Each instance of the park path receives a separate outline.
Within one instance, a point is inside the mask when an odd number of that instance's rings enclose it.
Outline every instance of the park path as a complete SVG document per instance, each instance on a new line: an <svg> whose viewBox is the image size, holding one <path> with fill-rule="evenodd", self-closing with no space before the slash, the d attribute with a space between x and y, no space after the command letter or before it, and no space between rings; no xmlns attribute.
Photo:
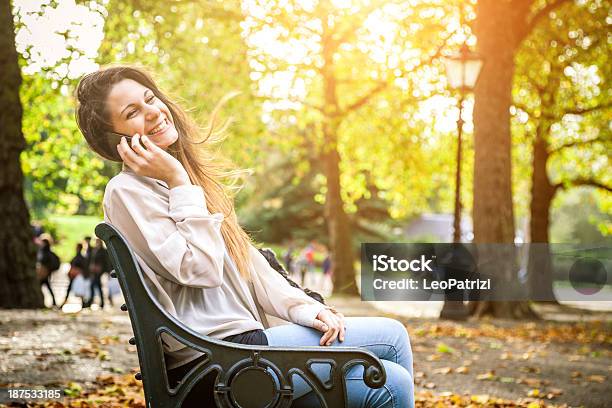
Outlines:
<svg viewBox="0 0 612 408"><path fill-rule="evenodd" d="M598 302L594 304L576 304L583 309L549 306L537 306L538 311L546 320L539 322L517 322L498 320L472 321L461 324L436 320L443 302L365 302L356 297L332 297L327 301L348 316L389 316L402 321L410 333L414 355L417 398L420 406L455 403L462 397L469 403L492 402L498 397L525 406L534 401L575 406L606 407L612 391L612 316L610 304ZM95 388L101 378L107 383L110 376L125 375L139 370L135 347L127 344L132 332L127 314L118 310L122 300L120 295L113 307L108 305L103 309L84 310L77 313L64 313L58 310L30 311L0 311L0 384L12 383L57 385L77 382L85 388ZM57 299L63 301L68 283L67 264L50 280ZM322 274L307 276L306 284L327 296L332 288L322 278ZM72 297L64 311L80 311L79 299ZM52 300L45 289L45 300L49 306Z"/></svg>
<svg viewBox="0 0 612 408"><path fill-rule="evenodd" d="M354 316L375 315L382 313L389 315L395 315L402 319L419 318L437 319L444 303L440 301L419 302L409 301L377 301L363 302L355 298L344 299L338 296L331 302L341 310L348 310L345 314ZM539 312L545 320L564 321L568 322L583 321L612 320L612 302L601 301L591 302L584 302L575 301L562 303L570 308L562 309L554 307L537 306ZM310 272L306 274L305 286L319 292L326 298L331 297L332 282L320 272ZM51 278L51 285L57 301L62 302L65 296L69 280L67 274L70 266L66 262ZM73 312L80 310L75 306L81 302L78 298L71 296L68 302L72 305L67 309ZM43 288L46 306L52 306L51 298L47 288ZM106 273L102 278L103 291L107 293L106 287L109 278ZM123 302L120 295L115 303L115 308ZM301 283L298 275L292 277L296 282Z"/></svg>
<svg viewBox="0 0 612 408"><path fill-rule="evenodd" d="M422 318L407 317L402 313L385 313L371 304L354 297L339 297L328 300L348 316L374 316L387 315L401 320L409 331L414 352L416 389L420 407L440 402L444 406L458 398L490 402L499 397L526 406L531 402L540 400L550 404L567 404L571 406L604 407L608 405L612 389L610 378L612 374L612 330L609 319L571 324L545 321L521 323L499 320L490 320L460 324ZM55 310L6 310L0 312L0 384L65 385L72 382L78 383L84 389L94 389L114 376L129 375L137 370L138 364L135 347L127 344L132 332L127 314L115 308L89 310L68 314Z"/></svg>

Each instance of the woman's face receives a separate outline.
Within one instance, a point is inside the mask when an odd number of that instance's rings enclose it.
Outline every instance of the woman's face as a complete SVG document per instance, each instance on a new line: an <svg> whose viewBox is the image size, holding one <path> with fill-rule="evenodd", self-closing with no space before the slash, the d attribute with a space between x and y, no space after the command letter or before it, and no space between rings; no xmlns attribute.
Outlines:
<svg viewBox="0 0 612 408"><path fill-rule="evenodd" d="M166 104L156 97L150 89L131 79L124 79L113 86L107 99L107 104L110 114L110 119L115 132L132 136L137 133L141 136L147 135L149 139L162 149L166 149L178 139L178 133L175 127L171 113Z"/></svg>

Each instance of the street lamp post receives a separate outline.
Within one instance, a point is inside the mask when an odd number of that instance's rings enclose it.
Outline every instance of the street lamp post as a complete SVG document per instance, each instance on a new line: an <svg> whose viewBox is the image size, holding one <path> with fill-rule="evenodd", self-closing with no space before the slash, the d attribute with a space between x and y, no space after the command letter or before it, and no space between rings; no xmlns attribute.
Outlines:
<svg viewBox="0 0 612 408"><path fill-rule="evenodd" d="M453 243L457 244L461 242L461 214L462 210L461 199L461 174L462 152L462 137L464 121L462 117L463 109L463 104L467 93L473 90L479 75L483 62L479 55L471 51L465 42L457 55L451 56L444 59L448 83L451 88L458 90L460 96L458 102L459 113L457 121L457 131L458 135L456 159L455 190L454 215L453 226ZM440 315L441 318L456 320L465 320L470 315L463 302L463 291L454 291L446 294L443 308Z"/></svg>
<svg viewBox="0 0 612 408"><path fill-rule="evenodd" d="M461 174L463 121L462 115L463 111L463 103L467 93L473 90L479 75L483 62L479 55L471 51L468 46L464 43L459 53L444 59L446 74L449 86L453 89L457 89L460 95L458 103L459 113L457 124L458 135L456 171L455 195L454 218L453 226L454 230L453 235L453 242L457 243L461 241Z"/></svg>
<svg viewBox="0 0 612 408"><path fill-rule="evenodd" d="M455 189L454 215L453 226L453 243L457 243L461 242L461 237L462 233L461 228L461 214L462 210L461 199L461 174L462 152L462 140L463 126L464 122L462 118L463 100L464 102L464 94L462 93L458 103L459 111L459 116L457 122L458 139L457 140L456 166Z"/></svg>

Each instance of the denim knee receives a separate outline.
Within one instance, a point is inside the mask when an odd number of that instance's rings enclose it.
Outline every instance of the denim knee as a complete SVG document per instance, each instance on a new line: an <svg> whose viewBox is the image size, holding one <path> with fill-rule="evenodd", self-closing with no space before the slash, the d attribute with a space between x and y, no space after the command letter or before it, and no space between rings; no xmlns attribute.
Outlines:
<svg viewBox="0 0 612 408"><path fill-rule="evenodd" d="M379 319L383 320L385 326L389 332L395 345L398 354L396 362L408 370L409 374L413 377L413 358L409 336L405 325L397 320L390 318L382 317Z"/></svg>
<svg viewBox="0 0 612 408"><path fill-rule="evenodd" d="M414 387L412 375L403 367L397 364L385 361L383 362L387 375L387 381L383 387L392 395L394 402L393 407L402 408L406 407L409 408L414 407Z"/></svg>
<svg viewBox="0 0 612 408"><path fill-rule="evenodd" d="M390 327L391 327L393 332L397 335L398 339L405 340L405 342L409 345L410 343L408 333L406 328L404 324L399 321L395 319L383 317L382 320L383 318Z"/></svg>
<svg viewBox="0 0 612 408"><path fill-rule="evenodd" d="M381 360L385 368L386 376L386 382L381 388L375 389L368 388L363 381L363 370L353 370L347 378L347 389L349 406L353 407L374 408L410 408L414 407L414 388L412 376L406 369L398 364L385 360Z"/></svg>

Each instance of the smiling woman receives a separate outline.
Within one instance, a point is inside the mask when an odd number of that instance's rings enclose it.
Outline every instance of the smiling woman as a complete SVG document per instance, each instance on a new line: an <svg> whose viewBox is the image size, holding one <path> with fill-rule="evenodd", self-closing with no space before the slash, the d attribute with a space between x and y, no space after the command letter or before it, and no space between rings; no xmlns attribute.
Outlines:
<svg viewBox="0 0 612 408"><path fill-rule="evenodd" d="M213 126L219 106L211 114L212 119L204 136L178 105L172 102L143 70L130 67L111 67L89 74L82 78L77 89L77 122L91 148L103 157L124 162L123 171L111 179L106 187L103 204L105 221L115 226L130 244L146 277L161 305L172 315L198 333L231 342L277 346L364 346L383 359L387 376L386 386L372 391L363 381L363 367L356 366L347 371L346 382L349 405L376 408L403 408L413 406L412 355L405 326L396 321L380 318L356 318L345 320L342 314L308 296L301 290L292 286L272 268L238 223L231 197L226 191L221 179L227 174L208 146L219 133ZM172 338L162 335L169 380L172 386L182 379L184 374L207 357ZM189 396L182 407L203 406L212 389L202 382ZM266 313L295 324L271 327L267 322ZM296 397L311 398L304 384L294 384ZM345 327L350 327L350 336L345 338ZM132 135L129 145L127 138L120 135Z"/></svg>
<svg viewBox="0 0 612 408"><path fill-rule="evenodd" d="M166 149L177 140L178 134L168 106L147 87L131 79L124 79L114 86L108 96L107 103L113 128L117 133L128 134L148 135L152 142L162 149Z"/></svg>
<svg viewBox="0 0 612 408"><path fill-rule="evenodd" d="M228 246L228 250L244 277L249 273L247 265L249 238L238 224L232 201L220 180L237 174L224 167L225 163L206 149L204 143L218 141L220 134L213 126L218 109L214 110L206 133L202 135L197 126L180 107L172 101L159 89L150 75L143 69L126 66L105 68L86 75L81 80L76 91L79 104L76 117L78 125L92 150L109 160L123 162L126 167L144 176L149 176L173 185L191 182L202 187L206 191L208 212L223 214L226 219L221 226L221 231ZM148 148L147 144L156 146L160 152L154 157L143 148L143 144ZM117 136L113 133L133 136L130 145L124 137L117 144ZM171 124L160 133L158 127L166 121ZM141 136L145 136L141 145Z"/></svg>

